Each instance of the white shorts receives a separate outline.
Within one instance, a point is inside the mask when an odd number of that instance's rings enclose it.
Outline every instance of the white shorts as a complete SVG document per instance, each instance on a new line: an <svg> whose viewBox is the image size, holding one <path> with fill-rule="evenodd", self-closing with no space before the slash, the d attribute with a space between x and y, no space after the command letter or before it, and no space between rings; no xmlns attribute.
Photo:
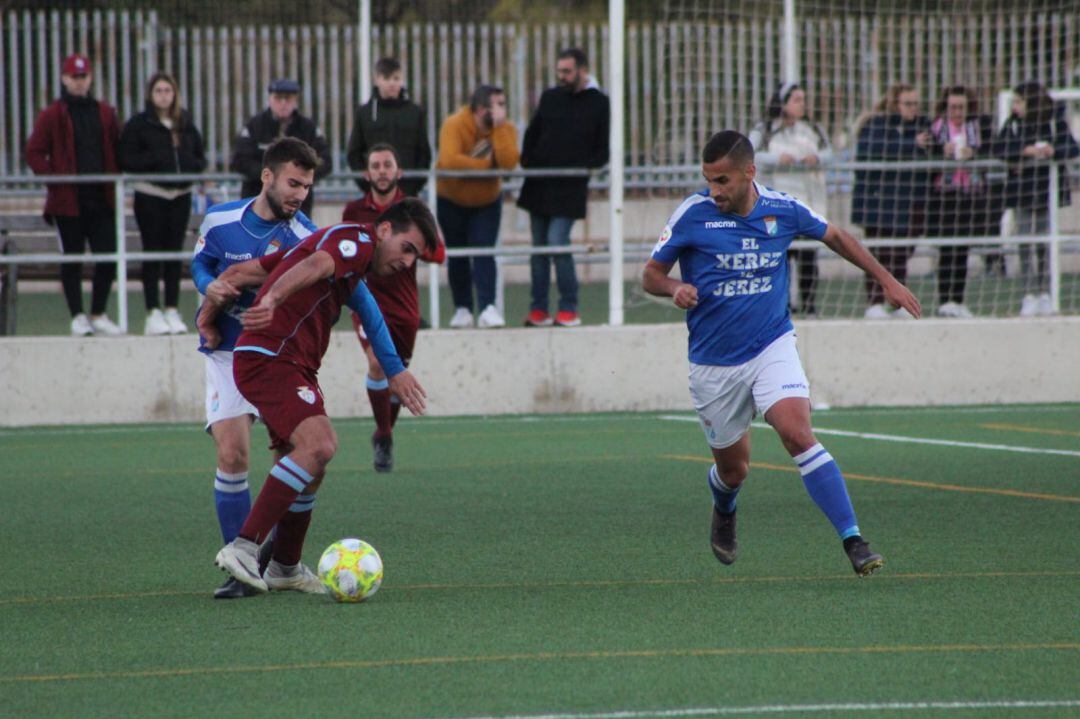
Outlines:
<svg viewBox="0 0 1080 719"><path fill-rule="evenodd" d="M758 356L743 364L734 366L690 365L689 384L690 394L708 443L713 448L720 449L733 445L747 432L756 413L763 415L779 400L791 397L809 398L809 385L797 351L795 332L791 331L781 336L765 348Z"/></svg>
<svg viewBox="0 0 1080 719"><path fill-rule="evenodd" d="M206 431L215 423L224 420L247 415L259 417L257 409L245 399L237 389L233 375L233 351L217 351L205 356L206 396Z"/></svg>

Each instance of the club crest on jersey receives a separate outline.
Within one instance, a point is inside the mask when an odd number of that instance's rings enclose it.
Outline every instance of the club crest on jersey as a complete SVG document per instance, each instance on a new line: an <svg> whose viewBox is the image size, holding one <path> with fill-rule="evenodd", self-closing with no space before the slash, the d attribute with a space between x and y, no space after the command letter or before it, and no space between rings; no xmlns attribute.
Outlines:
<svg viewBox="0 0 1080 719"><path fill-rule="evenodd" d="M264 256L272 254L280 249L281 245L281 241L277 239L272 239L268 244L264 252Z"/></svg>
<svg viewBox="0 0 1080 719"><path fill-rule="evenodd" d="M777 218L774 216L766 216L764 219L765 228L768 234L772 236L777 234L778 229Z"/></svg>
<svg viewBox="0 0 1080 719"><path fill-rule="evenodd" d="M314 404L316 397L315 392L307 386L301 386L297 388L297 394L300 399L309 404Z"/></svg>
<svg viewBox="0 0 1080 719"><path fill-rule="evenodd" d="M204 249L206 245L206 241L204 237L200 235L195 245L193 254L197 255Z"/></svg>
<svg viewBox="0 0 1080 719"><path fill-rule="evenodd" d="M347 239L339 241L338 248L343 258L352 258L357 254L358 248L356 242Z"/></svg>

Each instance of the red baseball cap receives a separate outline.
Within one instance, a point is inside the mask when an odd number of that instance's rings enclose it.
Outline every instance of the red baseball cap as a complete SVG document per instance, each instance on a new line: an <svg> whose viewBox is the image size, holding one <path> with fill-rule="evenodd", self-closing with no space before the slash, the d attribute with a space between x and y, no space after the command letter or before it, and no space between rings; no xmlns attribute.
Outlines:
<svg viewBox="0 0 1080 719"><path fill-rule="evenodd" d="M90 74L91 68L89 59L85 56L79 53L75 53L68 56L64 61L62 67L62 73L67 75Z"/></svg>

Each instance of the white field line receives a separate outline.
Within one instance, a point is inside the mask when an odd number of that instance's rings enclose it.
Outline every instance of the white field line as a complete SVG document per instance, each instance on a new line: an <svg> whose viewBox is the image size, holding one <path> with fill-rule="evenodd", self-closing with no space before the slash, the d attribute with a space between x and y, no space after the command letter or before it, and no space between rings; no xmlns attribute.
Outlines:
<svg viewBox="0 0 1080 719"><path fill-rule="evenodd" d="M813 427L814 434L859 438L871 440L966 448L1034 454L1042 454L1075 457L1080 457L1080 451L985 443L948 440L873 433L866 433L844 430ZM678 415L661 415L660 419L670 421L699 422L697 417ZM752 427L760 429L771 428L767 423L753 422Z"/></svg>
<svg viewBox="0 0 1080 719"><path fill-rule="evenodd" d="M1044 709L1080 707L1080 700L1033 700L897 702L763 705L734 707L705 707L674 709L629 710L589 713L575 713L489 716L462 718L467 719L630 719L696 717L797 713L908 711L941 710L1020 709Z"/></svg>
<svg viewBox="0 0 1080 719"><path fill-rule="evenodd" d="M415 418L404 415L400 419L406 427L417 421L416 427L491 421L495 420L506 423L582 423L618 420L652 421L658 416L650 413L637 414L605 415L524 415L502 416L493 415ZM176 432L190 433L202 431L202 423L161 423L163 424L108 426L52 426L0 429L0 438L12 437L129 434ZM829 414L840 416L861 416L907 414L940 414L955 413L990 414L1020 410L1035 413L1073 412L1080 413L1080 409L1075 405L1029 405L1017 407L928 407L863 409L858 408L821 410L815 410L816 415ZM347 423L357 421L368 421L370 418L331 418L336 423ZM697 421L696 419L673 415L660 415L661 419Z"/></svg>

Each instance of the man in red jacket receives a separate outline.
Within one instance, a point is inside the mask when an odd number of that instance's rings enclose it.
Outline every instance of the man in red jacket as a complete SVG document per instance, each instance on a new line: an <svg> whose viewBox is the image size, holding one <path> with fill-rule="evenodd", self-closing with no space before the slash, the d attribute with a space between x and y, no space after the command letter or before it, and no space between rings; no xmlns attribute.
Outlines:
<svg viewBox="0 0 1080 719"><path fill-rule="evenodd" d="M61 79L63 89L61 97L41 111L26 146L27 163L38 175L111 174L118 172L115 148L119 138L119 125L114 108L90 95L91 65L84 55L72 54L63 61ZM64 254L82 254L88 241L92 253L111 253L117 250L113 189L111 184L49 184L44 212L46 220L56 225ZM82 265L75 263L61 264L61 277L65 298L72 317L71 334L77 336L96 334L110 336L122 334L122 330L104 314L116 271L114 262L95 264L90 316L84 314L81 287Z"/></svg>
<svg viewBox="0 0 1080 719"><path fill-rule="evenodd" d="M386 276L368 275L367 285L383 314L397 352L407 368L412 355L420 320L416 266L415 262L408 269ZM364 173L371 189L365 196L348 204L343 211L343 221L371 225L387 208L407 197L398 184L403 175L399 157L395 147L385 143L378 143L369 148ZM377 428L372 438L374 454L374 469L378 472L390 472L393 466L392 445L392 429L400 410L400 401L390 391L387 378L364 332L358 315L353 312L353 323L368 360L367 390ZM440 239L434 251L424 251L419 258L427 262L442 263L445 259L445 246Z"/></svg>

